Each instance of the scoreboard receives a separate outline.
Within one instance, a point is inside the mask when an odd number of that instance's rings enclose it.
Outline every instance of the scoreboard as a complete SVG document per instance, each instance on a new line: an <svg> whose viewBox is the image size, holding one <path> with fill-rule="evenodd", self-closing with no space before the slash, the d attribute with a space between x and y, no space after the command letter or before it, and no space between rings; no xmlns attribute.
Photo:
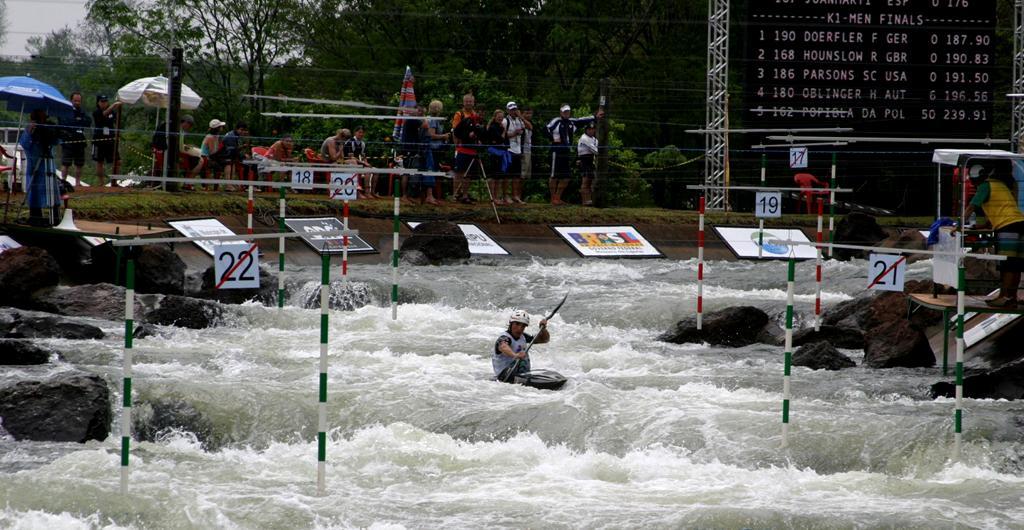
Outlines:
<svg viewBox="0 0 1024 530"><path fill-rule="evenodd" d="M750 126L793 127L853 127L853 134L921 134L931 137L984 136L991 132L995 61L996 0L750 0L749 5L745 94L745 119Z"/></svg>

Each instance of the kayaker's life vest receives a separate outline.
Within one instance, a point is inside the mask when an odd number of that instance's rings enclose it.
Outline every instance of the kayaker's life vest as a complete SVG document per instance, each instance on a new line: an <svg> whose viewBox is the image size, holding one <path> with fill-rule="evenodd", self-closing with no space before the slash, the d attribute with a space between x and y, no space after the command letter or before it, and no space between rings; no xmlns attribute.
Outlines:
<svg viewBox="0 0 1024 530"><path fill-rule="evenodd" d="M517 353L526 350L529 343L533 340L533 336L525 333L522 333L519 339L515 339L508 331L502 333L496 341L494 346L492 358L492 366L496 376L501 374L503 370L512 366L516 363L516 360L501 353L498 346L503 342L507 340L512 350ZM517 372L524 372L530 370L530 360L528 356L519 361Z"/></svg>

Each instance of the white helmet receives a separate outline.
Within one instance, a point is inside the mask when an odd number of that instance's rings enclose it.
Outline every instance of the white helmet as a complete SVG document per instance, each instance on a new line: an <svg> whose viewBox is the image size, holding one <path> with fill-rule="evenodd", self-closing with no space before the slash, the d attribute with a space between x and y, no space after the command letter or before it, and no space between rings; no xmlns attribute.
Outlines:
<svg viewBox="0 0 1024 530"><path fill-rule="evenodd" d="M518 322L528 326L530 322L530 318L528 313L524 310L520 309L514 309L511 314L509 318L509 324L514 322Z"/></svg>

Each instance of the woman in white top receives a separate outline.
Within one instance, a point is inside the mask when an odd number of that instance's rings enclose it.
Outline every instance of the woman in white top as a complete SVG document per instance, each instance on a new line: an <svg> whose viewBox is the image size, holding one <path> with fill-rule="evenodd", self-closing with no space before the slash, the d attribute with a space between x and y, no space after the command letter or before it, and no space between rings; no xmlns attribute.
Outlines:
<svg viewBox="0 0 1024 530"><path fill-rule="evenodd" d="M583 205L588 206L593 204L593 181L595 174L595 160L598 153L598 143L595 135L595 126L592 121L586 126L584 134L579 138L577 153L577 163L581 172L581 185L580 192Z"/></svg>

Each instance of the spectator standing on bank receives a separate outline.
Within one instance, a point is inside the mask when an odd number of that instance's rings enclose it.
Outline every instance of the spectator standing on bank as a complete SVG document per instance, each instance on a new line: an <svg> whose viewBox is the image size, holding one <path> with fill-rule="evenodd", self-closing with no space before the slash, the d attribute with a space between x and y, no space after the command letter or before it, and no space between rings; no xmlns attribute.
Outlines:
<svg viewBox="0 0 1024 530"><path fill-rule="evenodd" d="M106 95L97 95L97 107L93 112L92 122L94 126L92 142L92 158L96 162L97 186L106 186L106 177L104 163L115 163L115 135L117 123L115 112L121 105L120 101L110 104Z"/></svg>
<svg viewBox="0 0 1024 530"><path fill-rule="evenodd" d="M167 137L167 122L162 122L158 124L151 141L151 146L154 160L153 175L160 176L163 174L164 158L168 146ZM190 115L185 115L181 117L179 124L180 130L178 137L179 149L179 157L182 165L179 169L186 170L193 165L190 156L186 153L184 140L186 135L190 132L195 123L194 118ZM167 175L173 177L178 175Z"/></svg>
<svg viewBox="0 0 1024 530"><path fill-rule="evenodd" d="M239 121L232 130L227 132L222 139L224 153L224 157L226 161L225 178L229 180L234 177L244 181L247 172L243 164L244 160L250 158L249 130L246 123Z"/></svg>
<svg viewBox="0 0 1024 530"><path fill-rule="evenodd" d="M438 118L426 120L428 147L426 154L426 169L430 171L440 171L441 165L444 160L444 155L447 145L451 140L452 134L445 132L444 121ZM436 205L442 202L443 192L439 193L439 197L434 197L434 188L436 184L434 177L430 177L424 181L430 181L431 185L425 195L425 202ZM438 100L432 100L428 107L428 116L435 117L443 114L443 103Z"/></svg>
<svg viewBox="0 0 1024 530"><path fill-rule="evenodd" d="M586 206L592 205L593 180L595 175L595 162L598 151L598 142L595 136L596 125L592 122L588 122L585 127L584 133L580 138L577 148L577 163L579 166L581 174L581 181L580 192L582 204Z"/></svg>
<svg viewBox="0 0 1024 530"><path fill-rule="evenodd" d="M487 141L487 183L493 204L511 204L511 200L506 198L507 181L506 176L509 166L509 160L508 143L504 136L504 124L505 114L503 110L498 109L493 112L491 121L487 125L486 137Z"/></svg>
<svg viewBox="0 0 1024 530"><path fill-rule="evenodd" d="M425 147L426 123L422 118L424 109L418 104L411 112L410 117L405 118L402 126L400 150L402 157L402 168L407 169L423 169L423 152ZM422 176L418 174L410 175L403 174L400 179L401 185L401 195L411 201L420 195L420 189L423 185ZM413 190L410 194L410 183Z"/></svg>
<svg viewBox="0 0 1024 530"><path fill-rule="evenodd" d="M62 142L61 146L62 152L61 162L63 182L68 183L69 168L73 165L75 169L76 186L81 183L82 170L85 161L86 141L85 131L91 126L91 119L82 109L82 96L80 92L76 91L71 93L70 100L73 106L73 115L60 121Z"/></svg>
<svg viewBox="0 0 1024 530"><path fill-rule="evenodd" d="M365 129L361 126L356 126L354 133L343 145L342 149L344 162L348 165L354 165L368 168L372 166L367 159L365 138ZM376 179L374 173L365 173L360 175L361 187L359 198L377 198L380 196L375 193L374 187Z"/></svg>
<svg viewBox="0 0 1024 530"><path fill-rule="evenodd" d="M508 143L509 165L506 174L510 188L510 193L506 194L506 200L510 203L523 203L522 195L523 185L523 150L525 142L526 133L533 126L522 118L521 112L514 101L509 101L506 106L508 114L505 118L503 124L504 137Z"/></svg>
<svg viewBox="0 0 1024 530"><path fill-rule="evenodd" d="M571 149L575 138L575 134L579 127L593 121L596 117L592 116L580 118L571 118L571 107L567 104L563 104L560 108L560 115L549 122L546 127L552 139L551 149L552 153L551 174L549 185L552 205L559 205L563 204L561 197L567 186L571 175L570 161ZM597 117L598 119L604 114L599 110Z"/></svg>
<svg viewBox="0 0 1024 530"><path fill-rule="evenodd" d="M532 176L532 153L533 137L534 133L533 128L533 110L529 107L523 107L521 110L521 116L526 128L523 135L522 152L521 164L522 168L521 172L523 181L529 180ZM521 192L518 196L522 197Z"/></svg>
<svg viewBox="0 0 1024 530"><path fill-rule="evenodd" d="M482 117L475 112L475 95L466 93L463 97L463 107L455 113L452 122L453 135L455 139L455 153L453 199L464 204L472 204L473 200L469 196L469 173L474 165L479 162L477 149L481 146L482 137L485 133Z"/></svg>

